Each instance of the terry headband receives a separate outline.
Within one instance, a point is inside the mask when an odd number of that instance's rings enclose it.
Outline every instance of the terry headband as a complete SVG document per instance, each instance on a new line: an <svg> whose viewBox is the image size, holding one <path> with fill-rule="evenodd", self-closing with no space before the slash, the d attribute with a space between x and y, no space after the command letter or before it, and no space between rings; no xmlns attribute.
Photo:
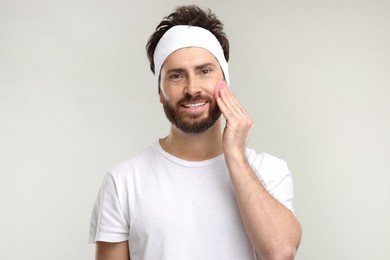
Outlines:
<svg viewBox="0 0 390 260"><path fill-rule="evenodd" d="M205 49L209 51L217 59L224 74L226 82L229 84L228 64L227 64L222 47L217 39L209 30L199 27L195 26L181 25L177 25L169 29L162 37L158 43L155 49L153 59L154 59L156 82L157 80L157 87L159 84L159 78L162 66L165 60L170 54L179 49L190 47L200 47Z"/></svg>

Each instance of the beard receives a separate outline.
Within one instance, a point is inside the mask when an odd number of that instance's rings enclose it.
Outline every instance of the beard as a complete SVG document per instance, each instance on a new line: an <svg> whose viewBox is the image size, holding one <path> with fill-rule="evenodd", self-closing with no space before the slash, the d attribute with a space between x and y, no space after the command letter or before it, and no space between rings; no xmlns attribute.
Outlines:
<svg viewBox="0 0 390 260"><path fill-rule="evenodd" d="M181 130L186 133L197 134L201 133L212 127L221 115L221 111L214 100L200 95L193 97L189 95L179 101L177 104L181 104L183 102L195 102L199 100L206 100L209 104L208 116L204 117L203 113L199 114L190 114L183 111L179 111L173 106L165 99L162 102L165 114L169 121L174 125Z"/></svg>

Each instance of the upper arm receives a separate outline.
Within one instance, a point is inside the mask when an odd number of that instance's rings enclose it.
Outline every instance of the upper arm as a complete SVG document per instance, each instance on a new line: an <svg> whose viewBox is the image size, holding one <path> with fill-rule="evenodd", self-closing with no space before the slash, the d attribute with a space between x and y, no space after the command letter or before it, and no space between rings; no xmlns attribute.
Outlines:
<svg viewBox="0 0 390 260"><path fill-rule="evenodd" d="M128 241L113 243L107 242L96 242L96 260L130 260Z"/></svg>

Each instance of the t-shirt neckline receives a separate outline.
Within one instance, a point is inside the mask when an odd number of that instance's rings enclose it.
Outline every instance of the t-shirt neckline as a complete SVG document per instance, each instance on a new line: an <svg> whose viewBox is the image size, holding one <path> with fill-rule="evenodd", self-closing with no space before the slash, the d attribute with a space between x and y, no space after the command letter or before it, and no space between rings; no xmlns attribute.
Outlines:
<svg viewBox="0 0 390 260"><path fill-rule="evenodd" d="M223 159L225 155L221 154L217 156L206 160L200 161L190 161L179 158L169 153L162 148L158 140L153 145L154 148L164 157L172 162L182 166L189 167L203 167L211 164Z"/></svg>

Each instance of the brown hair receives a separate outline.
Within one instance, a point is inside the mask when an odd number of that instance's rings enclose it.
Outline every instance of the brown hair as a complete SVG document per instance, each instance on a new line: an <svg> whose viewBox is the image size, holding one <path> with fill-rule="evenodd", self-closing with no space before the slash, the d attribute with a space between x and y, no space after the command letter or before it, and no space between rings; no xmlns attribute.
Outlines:
<svg viewBox="0 0 390 260"><path fill-rule="evenodd" d="M190 5L186 6L180 6L175 9L173 13L164 18L156 28L155 32L151 35L148 41L146 46L147 56L150 63L150 68L153 73L155 73L155 67L153 57L155 49L159 41L166 31L172 27L176 25L188 25L201 27L210 31L217 38L223 49L226 61L230 60L229 59L229 42L226 35L223 31L223 25L213 12L212 14L211 9L204 10L199 7L195 5Z"/></svg>

